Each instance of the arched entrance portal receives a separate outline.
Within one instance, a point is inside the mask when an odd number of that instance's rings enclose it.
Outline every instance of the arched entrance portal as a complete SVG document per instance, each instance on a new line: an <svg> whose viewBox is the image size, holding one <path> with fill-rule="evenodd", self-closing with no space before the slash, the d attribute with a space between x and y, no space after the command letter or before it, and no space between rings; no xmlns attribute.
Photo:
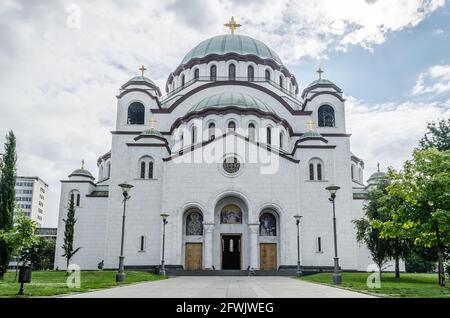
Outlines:
<svg viewBox="0 0 450 318"><path fill-rule="evenodd" d="M214 261L216 268L234 270L238 270L245 269L249 264L249 255L248 251L249 247L248 240L249 233L248 220L248 210L246 205L242 199L230 196L219 200L215 208L214 233Z"/></svg>

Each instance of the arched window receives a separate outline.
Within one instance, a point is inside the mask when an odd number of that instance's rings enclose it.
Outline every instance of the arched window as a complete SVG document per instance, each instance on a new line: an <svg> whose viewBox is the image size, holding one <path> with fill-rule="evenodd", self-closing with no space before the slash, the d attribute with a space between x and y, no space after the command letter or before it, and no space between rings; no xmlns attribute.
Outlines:
<svg viewBox="0 0 450 318"><path fill-rule="evenodd" d="M248 137L250 141L256 141L256 129L254 124L252 123L251 122L248 126Z"/></svg>
<svg viewBox="0 0 450 318"><path fill-rule="evenodd" d="M181 78L181 86L184 87L185 83L185 75L183 74Z"/></svg>
<svg viewBox="0 0 450 318"><path fill-rule="evenodd" d="M99 180L103 179L103 165L100 165L99 170Z"/></svg>
<svg viewBox="0 0 450 318"><path fill-rule="evenodd" d="M293 79L291 77L291 92L294 93L295 93L295 84Z"/></svg>
<svg viewBox="0 0 450 318"><path fill-rule="evenodd" d="M271 79L271 73L269 69L266 69L265 72L265 79L266 81L270 81Z"/></svg>
<svg viewBox="0 0 450 318"><path fill-rule="evenodd" d="M362 184L363 182L363 171L360 167L359 169L359 180Z"/></svg>
<svg viewBox="0 0 450 318"><path fill-rule="evenodd" d="M107 173L106 177L109 178L110 178L111 168L111 164L112 163L108 162L106 167L107 171Z"/></svg>
<svg viewBox="0 0 450 318"><path fill-rule="evenodd" d="M217 79L217 67L216 65L212 65L210 69L210 80L212 81L216 81Z"/></svg>
<svg viewBox="0 0 450 318"><path fill-rule="evenodd" d="M323 105L319 107L318 112L318 126L321 127L334 127L335 125L335 114L334 110L331 106L327 105Z"/></svg>
<svg viewBox="0 0 450 318"><path fill-rule="evenodd" d="M309 180L313 180L320 181L324 180L324 168L323 161L318 158L314 158L309 161Z"/></svg>
<svg viewBox="0 0 450 318"><path fill-rule="evenodd" d="M235 131L236 129L236 125L234 121L230 121L228 124L228 131Z"/></svg>
<svg viewBox="0 0 450 318"><path fill-rule="evenodd" d="M145 236L141 235L143 236L140 236L140 247L139 251L142 252L146 251L145 250Z"/></svg>
<svg viewBox="0 0 450 318"><path fill-rule="evenodd" d="M195 144L197 140L197 128L196 126L192 126L191 131L191 144Z"/></svg>
<svg viewBox="0 0 450 318"><path fill-rule="evenodd" d="M230 64L229 67L229 80L235 80L236 78L236 66L234 64Z"/></svg>
<svg viewBox="0 0 450 318"><path fill-rule="evenodd" d="M153 179L153 176L154 164L151 160L148 165L149 165L148 176L149 179Z"/></svg>
<svg viewBox="0 0 450 318"><path fill-rule="evenodd" d="M182 150L184 147L184 137L183 133L181 133L180 138L180 146Z"/></svg>
<svg viewBox="0 0 450 318"><path fill-rule="evenodd" d="M266 212L261 214L260 219L260 226L259 228L260 232L260 236L277 236L277 229L276 218L274 214L269 212Z"/></svg>
<svg viewBox="0 0 450 318"><path fill-rule="evenodd" d="M211 140L215 139L215 125L214 123L210 123L208 127L209 139L210 140Z"/></svg>
<svg viewBox="0 0 450 318"><path fill-rule="evenodd" d="M314 164L310 163L309 166L309 180L312 180L310 181L314 180Z"/></svg>
<svg viewBox="0 0 450 318"><path fill-rule="evenodd" d="M145 161L142 161L140 164L140 177L141 179L145 179L146 164Z"/></svg>
<svg viewBox="0 0 450 318"><path fill-rule="evenodd" d="M143 156L139 161L138 167L139 171L138 178L143 179L153 179L154 173L154 164L153 159L149 156Z"/></svg>
<svg viewBox="0 0 450 318"><path fill-rule="evenodd" d="M283 78L280 74L279 80L279 84L280 88L283 88Z"/></svg>
<svg viewBox="0 0 450 318"><path fill-rule="evenodd" d="M72 190L69 195L69 205L72 200L75 207L79 207L80 206L81 196L79 191L77 190Z"/></svg>
<svg viewBox="0 0 450 318"><path fill-rule="evenodd" d="M270 145L271 145L272 141L272 134L271 127L267 127L266 130L267 140L267 144Z"/></svg>
<svg viewBox="0 0 450 318"><path fill-rule="evenodd" d="M221 216L220 221L221 219L221 224L242 224L242 211L237 205L231 204L224 207L221 212Z"/></svg>
<svg viewBox="0 0 450 318"><path fill-rule="evenodd" d="M186 222L185 235L190 236L194 235L199 236L203 235L203 217L201 213L197 210L196 209L192 209L187 211L186 218Z"/></svg>
<svg viewBox="0 0 450 318"><path fill-rule="evenodd" d="M250 82L254 81L254 67L252 66L248 66L248 72L247 76L248 74L247 78L248 76L248 81L252 81Z"/></svg>
<svg viewBox="0 0 450 318"><path fill-rule="evenodd" d="M194 79L198 80L199 78L199 70L197 67L194 72Z"/></svg>
<svg viewBox="0 0 450 318"><path fill-rule="evenodd" d="M134 125L144 125L145 109L144 105L138 102L136 102L131 104L128 108L128 115L127 124Z"/></svg>
<svg viewBox="0 0 450 318"><path fill-rule="evenodd" d="M354 180L355 180L355 165L352 164L351 167L351 179Z"/></svg>
<svg viewBox="0 0 450 318"><path fill-rule="evenodd" d="M317 237L317 252L321 253L322 251L322 241L321 237Z"/></svg>
<svg viewBox="0 0 450 318"><path fill-rule="evenodd" d="M283 132L280 132L279 137L279 148L282 149L283 149L283 146L284 136Z"/></svg>

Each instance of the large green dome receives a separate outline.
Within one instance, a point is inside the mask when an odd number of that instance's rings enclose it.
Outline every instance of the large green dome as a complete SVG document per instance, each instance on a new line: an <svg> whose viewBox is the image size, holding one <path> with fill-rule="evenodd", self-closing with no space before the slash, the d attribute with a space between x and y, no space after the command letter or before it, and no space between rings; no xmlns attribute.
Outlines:
<svg viewBox="0 0 450 318"><path fill-rule="evenodd" d="M189 112L199 112L210 108L219 109L229 107L237 107L243 109L256 109L266 113L268 112L273 113L273 110L265 103L256 97L247 94L232 92L225 92L223 93L217 94L209 96L203 99L192 107Z"/></svg>
<svg viewBox="0 0 450 318"><path fill-rule="evenodd" d="M192 49L183 59L182 64L188 63L191 59L198 58L202 58L212 54L224 55L228 53L236 53L245 56L256 56L263 59L270 59L282 65L282 62L280 58L275 52L262 42L254 39L248 36L232 34L227 34L213 37L202 42Z"/></svg>

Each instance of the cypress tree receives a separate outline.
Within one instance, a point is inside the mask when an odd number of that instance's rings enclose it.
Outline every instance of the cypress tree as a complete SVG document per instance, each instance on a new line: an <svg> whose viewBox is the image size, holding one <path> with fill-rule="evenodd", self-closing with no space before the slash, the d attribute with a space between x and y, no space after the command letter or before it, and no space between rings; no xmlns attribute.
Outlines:
<svg viewBox="0 0 450 318"><path fill-rule="evenodd" d="M64 251L63 257L67 258L66 259L67 270L68 269L70 260L78 251L81 247L74 249L73 245L74 239L74 228L76 223L75 212L74 199L72 195L70 199L66 219L62 219L65 224L64 237L64 242L62 248Z"/></svg>
<svg viewBox="0 0 450 318"><path fill-rule="evenodd" d="M13 220L15 205L15 194L16 172L16 164L17 160L16 149L16 139L13 132L11 130L6 137L5 152L2 161L0 175L0 230L9 231L13 228ZM12 249L4 240L0 240L0 279L2 279L7 270L11 255Z"/></svg>

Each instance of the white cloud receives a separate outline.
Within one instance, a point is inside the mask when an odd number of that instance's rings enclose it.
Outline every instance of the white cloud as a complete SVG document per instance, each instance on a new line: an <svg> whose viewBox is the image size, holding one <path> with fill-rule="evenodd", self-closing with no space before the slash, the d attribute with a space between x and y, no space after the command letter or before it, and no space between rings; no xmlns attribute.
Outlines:
<svg viewBox="0 0 450 318"><path fill-rule="evenodd" d="M440 35L445 33L445 31L441 28L437 28L439 29L435 29L432 33L434 35Z"/></svg>
<svg viewBox="0 0 450 318"><path fill-rule="evenodd" d="M441 94L450 92L450 65L436 65L431 67L425 72L423 72L419 75L415 85L412 90L412 95L421 95L425 94L434 93Z"/></svg>
<svg viewBox="0 0 450 318"><path fill-rule="evenodd" d="M408 101L401 103L367 104L351 96L347 97L346 108L347 130L352 134L351 141L352 151L366 162L366 171L365 180L369 177L371 173L376 172L376 163L379 162L384 170L389 166L400 169L405 160L410 159L413 149L418 146L418 142L422 138L426 131L426 126L427 122L433 121L443 118L450 118L450 101L439 103L441 102L425 103Z"/></svg>
<svg viewBox="0 0 450 318"><path fill-rule="evenodd" d="M444 4L444 0L405 0L393 2L388 0L369 1L359 0L338 1L329 0L311 1L269 0L139 1L42 0L38 1L18 0L3 0L0 9L0 88L3 96L0 105L0 143L9 129L13 129L18 138L19 162L19 174L39 175L50 184L50 220L47 225L55 225L58 207L60 183L72 170L79 167L81 159L85 159L89 169L95 174L97 156L109 150L111 138L109 131L114 129L116 102L115 96L121 84L138 73L138 67L144 63L148 69L147 74L163 88L167 77L194 45L208 37L227 32L223 25L232 14L244 25L239 32L262 40L275 49L287 63L295 63L305 56L316 58L326 57L327 50L344 49L351 45L359 45L368 48L383 42L388 34L416 25ZM80 30L67 28L67 7L73 3L80 7L82 15Z"/></svg>

